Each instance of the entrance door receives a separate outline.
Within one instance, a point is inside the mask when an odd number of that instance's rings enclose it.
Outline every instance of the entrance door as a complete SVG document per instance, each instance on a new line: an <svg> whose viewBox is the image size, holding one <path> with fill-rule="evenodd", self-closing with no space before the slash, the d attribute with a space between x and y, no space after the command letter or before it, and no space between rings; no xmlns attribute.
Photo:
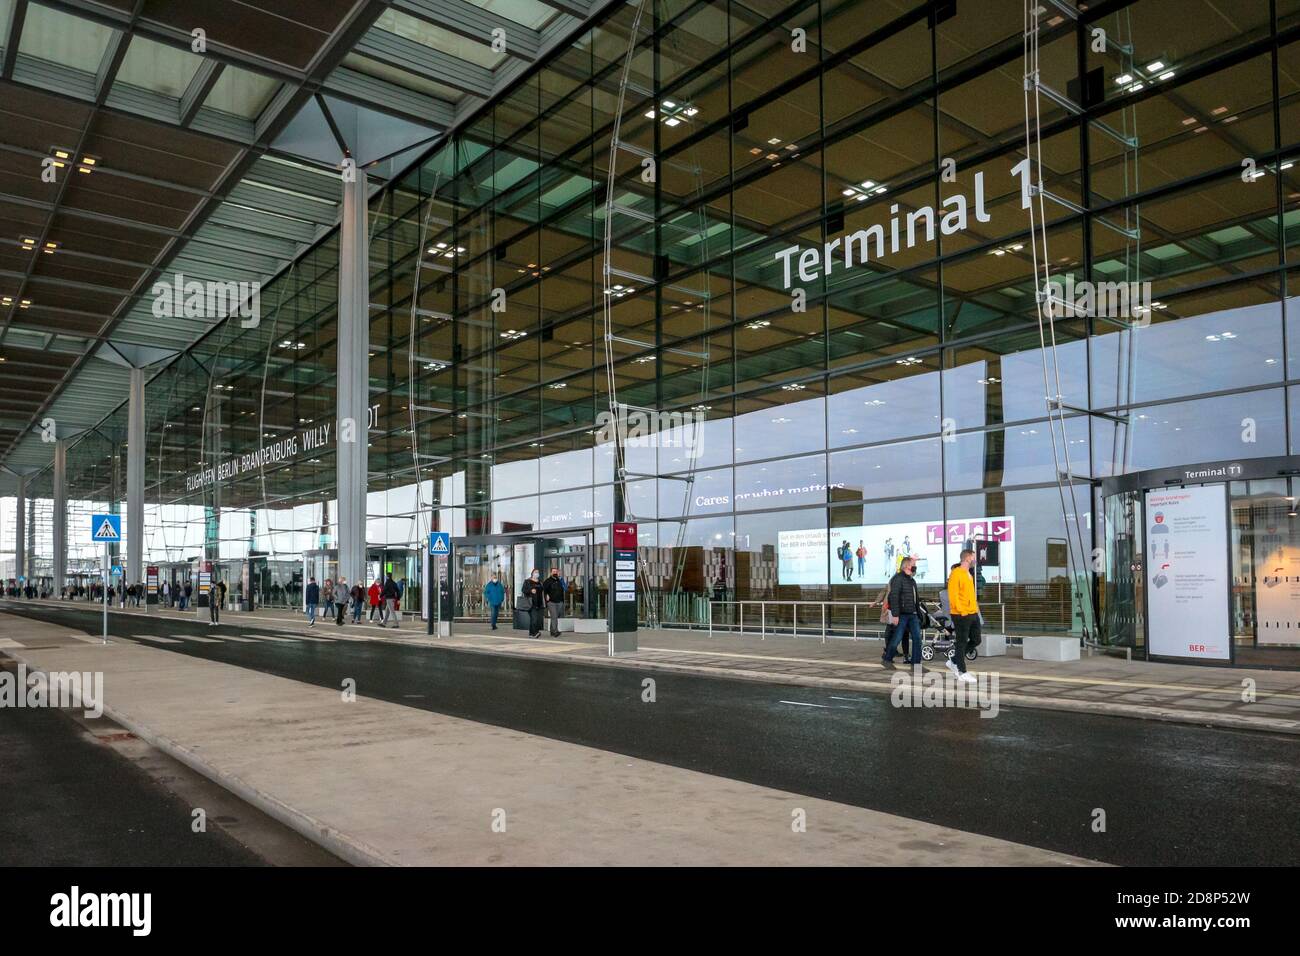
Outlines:
<svg viewBox="0 0 1300 956"><path fill-rule="evenodd" d="M543 578L549 576L552 568L558 568L566 586L566 591L564 616L589 618L594 616L593 598L595 587L591 575L593 550L592 543L592 532L588 530L574 534L544 539L542 573Z"/></svg>
<svg viewBox="0 0 1300 956"><path fill-rule="evenodd" d="M495 572L506 593L502 614L507 615L512 613L517 593L513 548L504 544L457 544L453 548L453 579L455 583L456 617L474 620L488 620L491 615L483 591Z"/></svg>
<svg viewBox="0 0 1300 956"><path fill-rule="evenodd" d="M1145 582L1143 546L1144 539L1142 518L1143 504L1141 491L1128 491L1105 498L1105 579L1101 591L1103 623L1102 638L1108 644L1133 648L1143 647L1145 643Z"/></svg>
<svg viewBox="0 0 1300 956"><path fill-rule="evenodd" d="M316 584L321 588L322 600L325 595L325 580L334 581L338 575L338 553L337 549L306 550L303 555L303 587L301 595L301 609L306 613L305 598L306 584L314 578Z"/></svg>

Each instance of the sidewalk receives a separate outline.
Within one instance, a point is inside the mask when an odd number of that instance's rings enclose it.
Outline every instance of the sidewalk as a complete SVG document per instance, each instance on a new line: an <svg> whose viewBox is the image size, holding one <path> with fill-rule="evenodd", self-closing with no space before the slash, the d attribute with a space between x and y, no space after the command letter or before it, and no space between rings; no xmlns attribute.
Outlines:
<svg viewBox="0 0 1300 956"><path fill-rule="evenodd" d="M771 637L668 629L640 630L637 654L608 658L604 636L566 633L563 638L534 640L506 628L492 633L486 624L456 624L451 638L427 637L425 621L407 617L398 631L364 623L337 628L331 620L309 630L301 615L273 608L249 614L222 613L223 631L242 626L300 634L319 633L346 639L427 643L478 653L568 659L604 666L699 673L711 676L889 694L891 676L904 670L885 668L880 662L880 640ZM1005 657L979 658L970 670L998 675L1001 705L1032 707L1284 733L1300 734L1300 672L1153 663L1103 656L1062 663L1024 661L1015 647ZM0 609L49 606L97 613L97 606L82 602L0 601ZM195 615L153 608L149 615L193 622ZM112 615L144 615L145 610L111 610ZM1254 701L1242 700L1253 687Z"/></svg>
<svg viewBox="0 0 1300 956"><path fill-rule="evenodd" d="M2 653L46 671L98 671L104 673L105 712L115 721L351 863L385 865L1094 865L1077 857L831 801L823 800L365 697L346 703L338 691L121 639L103 646L77 630L0 612ZM803 813L806 833L791 826ZM213 628L213 641L230 638Z"/></svg>

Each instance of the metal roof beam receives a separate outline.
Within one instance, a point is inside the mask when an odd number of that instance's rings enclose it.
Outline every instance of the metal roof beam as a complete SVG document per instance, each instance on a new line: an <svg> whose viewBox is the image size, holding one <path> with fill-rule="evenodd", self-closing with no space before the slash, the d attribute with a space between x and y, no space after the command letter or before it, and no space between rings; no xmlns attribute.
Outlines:
<svg viewBox="0 0 1300 956"><path fill-rule="evenodd" d="M372 28L357 43L356 52L406 70L416 75L485 99L491 94L493 86L492 71L411 40L378 28Z"/></svg>
<svg viewBox="0 0 1300 956"><path fill-rule="evenodd" d="M455 112L455 104L413 91L347 67L339 67L324 81L323 88L326 93L363 107L416 123L444 130L453 123Z"/></svg>
<svg viewBox="0 0 1300 956"><path fill-rule="evenodd" d="M10 12L6 43L3 60L0 64L0 78L7 79L12 77L17 58L27 7L27 0L15 0Z"/></svg>
<svg viewBox="0 0 1300 956"><path fill-rule="evenodd" d="M225 69L225 64L218 61L205 59L187 87L181 98L179 120L181 127L188 127Z"/></svg>

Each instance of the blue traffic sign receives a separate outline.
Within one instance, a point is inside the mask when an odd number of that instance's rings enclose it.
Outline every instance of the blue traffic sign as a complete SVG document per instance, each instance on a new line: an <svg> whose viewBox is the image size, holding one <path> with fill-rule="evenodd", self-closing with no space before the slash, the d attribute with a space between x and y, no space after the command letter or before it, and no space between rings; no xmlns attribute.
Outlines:
<svg viewBox="0 0 1300 956"><path fill-rule="evenodd" d="M429 536L429 555L450 555L450 536L449 532L431 532Z"/></svg>
<svg viewBox="0 0 1300 956"><path fill-rule="evenodd" d="M112 514L92 515L91 527L93 540L97 542L121 542L122 538L121 531L121 516Z"/></svg>
<svg viewBox="0 0 1300 956"><path fill-rule="evenodd" d="M113 566L111 569L111 574L115 576L121 576L123 573L123 568L120 566Z"/></svg>

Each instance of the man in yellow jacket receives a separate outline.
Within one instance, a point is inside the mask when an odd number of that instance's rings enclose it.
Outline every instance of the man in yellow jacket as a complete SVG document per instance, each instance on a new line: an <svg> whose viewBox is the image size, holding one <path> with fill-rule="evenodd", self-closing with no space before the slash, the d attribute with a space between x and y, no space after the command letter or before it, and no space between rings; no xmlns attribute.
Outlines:
<svg viewBox="0 0 1300 956"><path fill-rule="evenodd" d="M980 632L980 619L972 571L976 553L967 548L960 553L960 563L952 567L947 583L947 588L951 615L955 628L955 637L953 653L946 666L963 681L972 682L976 679L967 673L965 667L965 653L973 636L978 641Z"/></svg>

